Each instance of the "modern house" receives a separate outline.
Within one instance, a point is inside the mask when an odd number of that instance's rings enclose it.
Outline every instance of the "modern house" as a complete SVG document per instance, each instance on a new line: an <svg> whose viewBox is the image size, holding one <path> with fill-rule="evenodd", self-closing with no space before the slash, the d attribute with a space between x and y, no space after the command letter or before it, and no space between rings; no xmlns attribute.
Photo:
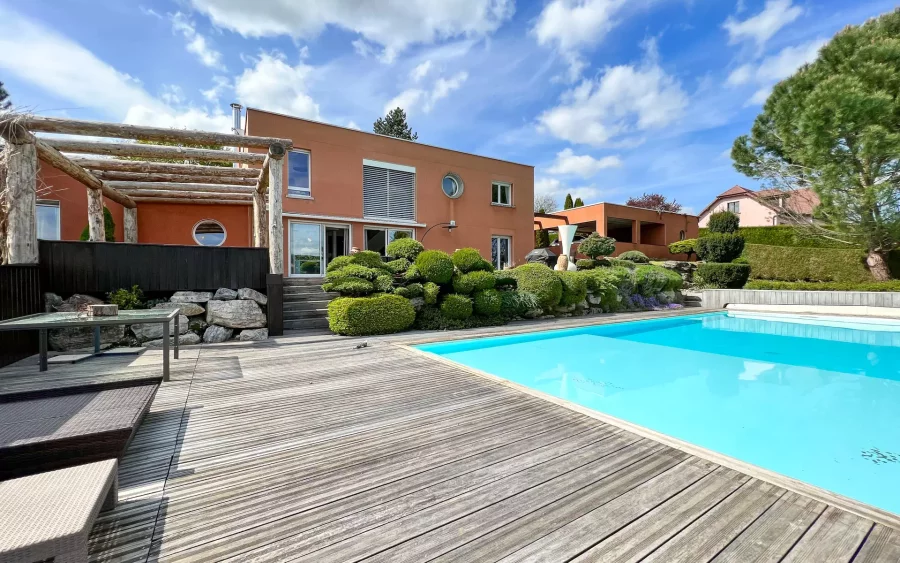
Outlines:
<svg viewBox="0 0 900 563"><path fill-rule="evenodd" d="M282 160L284 177L283 202L285 277L315 277L324 275L327 262L354 249L384 252L387 244L400 235L422 240L427 247L450 251L463 247L476 247L498 267L519 264L533 247L533 167L260 110L247 108L243 134L293 139L293 147ZM142 201L138 222L138 242L191 245L252 246L253 211L248 200ZM38 238L78 240L88 221L85 186L42 161L39 179ZM117 203L104 199L115 223L116 241L122 241L123 209Z"/></svg>
<svg viewBox="0 0 900 563"><path fill-rule="evenodd" d="M810 189L787 191L773 189L754 191L736 185L717 196L699 215L700 227L706 227L711 214L723 211L733 212L740 217L740 227L757 227L795 224L799 220L811 218L814 210L820 204L817 195Z"/></svg>
<svg viewBox="0 0 900 563"><path fill-rule="evenodd" d="M672 259L673 255L669 254L668 245L676 241L698 237L698 220L696 216L680 213L662 212L646 209L608 203L598 203L547 214L534 214L534 230L553 229L563 224L578 225L575 237L575 242L593 232L616 239L616 255L629 250L639 250L652 259Z"/></svg>

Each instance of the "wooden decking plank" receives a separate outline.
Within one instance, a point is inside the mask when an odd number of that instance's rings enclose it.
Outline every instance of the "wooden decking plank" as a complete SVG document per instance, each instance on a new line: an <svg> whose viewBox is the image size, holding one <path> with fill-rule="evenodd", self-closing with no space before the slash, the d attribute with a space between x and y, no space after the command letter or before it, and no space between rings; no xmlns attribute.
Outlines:
<svg viewBox="0 0 900 563"><path fill-rule="evenodd" d="M852 561L862 543L874 525L872 522L834 507L829 506L790 551L782 561L786 563L795 563L801 561L812 561L824 563L847 563Z"/></svg>
<svg viewBox="0 0 900 563"><path fill-rule="evenodd" d="M853 560L853 563L866 563L895 562L900 561L900 531L878 524L876 524L857 555Z"/></svg>

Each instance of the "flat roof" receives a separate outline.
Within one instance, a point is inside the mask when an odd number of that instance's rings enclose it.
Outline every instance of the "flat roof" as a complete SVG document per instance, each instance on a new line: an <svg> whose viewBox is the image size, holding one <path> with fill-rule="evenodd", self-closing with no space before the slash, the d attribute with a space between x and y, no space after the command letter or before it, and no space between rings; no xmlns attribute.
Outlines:
<svg viewBox="0 0 900 563"><path fill-rule="evenodd" d="M612 205L632 209L677 215L696 217L697 216L686 213L680 212L660 211L653 209L624 205L626 204L622 204L607 202L596 202L598 203L584 205L567 209L562 209L557 211L553 211L551 214L565 213L577 209L600 205Z"/></svg>
<svg viewBox="0 0 900 563"><path fill-rule="evenodd" d="M321 121L313 120L267 110L248 106L246 109L249 113L250 110L269 114L319 125L341 129L348 131L385 138L400 142L413 144L447 151L511 164L528 167L534 169L534 165L525 164L517 162L458 150L400 138L333 124Z"/></svg>

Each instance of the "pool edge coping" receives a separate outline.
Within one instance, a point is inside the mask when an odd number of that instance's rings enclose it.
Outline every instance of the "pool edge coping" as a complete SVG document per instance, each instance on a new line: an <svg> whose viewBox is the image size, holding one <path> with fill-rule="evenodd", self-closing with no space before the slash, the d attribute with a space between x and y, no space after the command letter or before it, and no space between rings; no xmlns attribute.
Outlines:
<svg viewBox="0 0 900 563"><path fill-rule="evenodd" d="M438 341L432 340L428 342L390 342L390 344L436 361L462 369L472 374L568 409L684 452L823 503L891 528L900 531L900 515L879 508L787 476L659 432L526 386L419 349L413 346ZM483 336L487 338L534 332L533 328L529 330L502 332ZM645 319L622 319L611 323L636 321ZM717 312L723 309L713 309L702 312ZM445 339L439 341L452 341L458 339ZM596 324L588 322L585 326Z"/></svg>

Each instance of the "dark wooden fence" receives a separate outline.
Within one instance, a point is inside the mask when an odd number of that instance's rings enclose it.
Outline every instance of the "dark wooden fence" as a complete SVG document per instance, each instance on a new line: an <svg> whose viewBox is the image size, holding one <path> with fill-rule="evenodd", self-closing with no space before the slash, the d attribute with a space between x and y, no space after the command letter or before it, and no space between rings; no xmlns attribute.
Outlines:
<svg viewBox="0 0 900 563"><path fill-rule="evenodd" d="M215 290L222 287L235 289L245 287L265 291L268 271L268 252L265 248L215 247L144 244L132 244L68 241L39 241L41 279L44 290L63 295L82 293L101 295L120 288L128 288L137 285L146 293L186 290Z"/></svg>
<svg viewBox="0 0 900 563"><path fill-rule="evenodd" d="M41 312L43 308L38 266L24 265L14 265L12 266L0 266L0 321L12 318ZM1 331L0 336L0 367L5 366L34 354L38 352L38 334L34 331L16 332Z"/></svg>

